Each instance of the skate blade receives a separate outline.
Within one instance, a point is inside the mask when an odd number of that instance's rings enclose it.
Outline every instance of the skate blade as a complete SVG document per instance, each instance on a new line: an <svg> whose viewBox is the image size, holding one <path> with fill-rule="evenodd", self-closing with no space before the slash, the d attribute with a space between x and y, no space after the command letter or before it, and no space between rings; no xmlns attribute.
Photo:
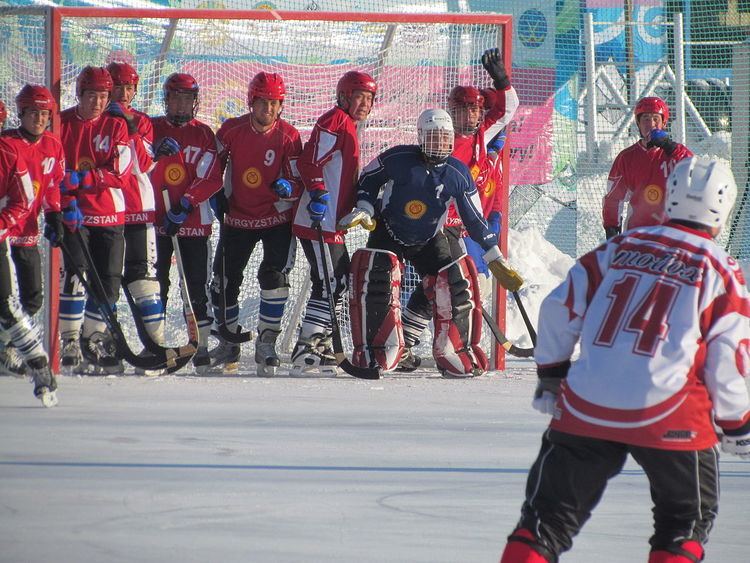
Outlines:
<svg viewBox="0 0 750 563"><path fill-rule="evenodd" d="M259 377L271 377L275 376L279 366L269 366L262 364L257 364L256 375Z"/></svg>
<svg viewBox="0 0 750 563"><path fill-rule="evenodd" d="M58 400L55 391L51 391L45 390L39 397L42 403L45 408L52 408L58 404Z"/></svg>
<svg viewBox="0 0 750 563"><path fill-rule="evenodd" d="M293 366L290 371L290 376L295 377L336 377L338 374L338 370L337 366Z"/></svg>

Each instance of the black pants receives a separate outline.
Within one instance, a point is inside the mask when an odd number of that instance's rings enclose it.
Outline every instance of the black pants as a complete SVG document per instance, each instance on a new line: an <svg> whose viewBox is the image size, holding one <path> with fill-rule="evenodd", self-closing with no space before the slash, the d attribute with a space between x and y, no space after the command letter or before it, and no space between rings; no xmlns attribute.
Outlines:
<svg viewBox="0 0 750 563"><path fill-rule="evenodd" d="M123 282L127 285L137 280L156 279L155 265L156 259L156 237L153 225L143 224L127 224L124 229L125 245L125 256Z"/></svg>
<svg viewBox="0 0 750 563"><path fill-rule="evenodd" d="M694 540L704 544L717 514L719 491L718 454L715 448L697 451L676 451L635 446L548 430L543 437L540 452L529 473L519 526L538 534L539 543L557 556L572 547L572 539L581 529L602 497L608 480L620 473L629 453L642 468L648 477L653 502L654 532L649 542L653 549L663 549L676 542Z"/></svg>
<svg viewBox="0 0 750 563"><path fill-rule="evenodd" d="M88 248L93 260L94 266L104 288L108 303L113 306L119 298L120 287L122 278L124 251L124 226L101 227L83 226L80 230L81 238ZM78 237L66 229L65 241L79 268L83 270L88 269L82 250L78 243ZM72 273L72 269L65 259L65 271Z"/></svg>
<svg viewBox="0 0 750 563"><path fill-rule="evenodd" d="M209 251L208 237L179 237L178 239L191 303L198 322L212 319L208 314L207 282L209 267L208 259ZM167 236L157 236L157 260L156 264L157 278L160 284L161 298L165 311L170 285L169 276L173 252L172 238Z"/></svg>
<svg viewBox="0 0 750 563"><path fill-rule="evenodd" d="M24 311L32 318L41 308L43 301L41 258L38 246L11 246L11 255L15 266L16 276L18 284L18 293L20 301Z"/></svg>
<svg viewBox="0 0 750 563"><path fill-rule="evenodd" d="M381 221L368 238L367 247L390 251L395 253L402 260L409 260L421 278L427 275L436 275L438 271L453 261L448 241L444 233L439 232L424 245L412 246L406 246L395 240ZM425 294L423 286L420 282L416 287L408 300L407 307L422 317L430 319L432 315L432 307Z"/></svg>
<svg viewBox="0 0 750 563"><path fill-rule="evenodd" d="M350 258L345 244L338 244L326 243L329 258L328 267L332 270L333 276L332 291L337 302L342 297L347 288L350 265ZM324 275L320 251L320 245L318 241L299 239L310 267L311 285L311 299L325 300L325 289Z"/></svg>

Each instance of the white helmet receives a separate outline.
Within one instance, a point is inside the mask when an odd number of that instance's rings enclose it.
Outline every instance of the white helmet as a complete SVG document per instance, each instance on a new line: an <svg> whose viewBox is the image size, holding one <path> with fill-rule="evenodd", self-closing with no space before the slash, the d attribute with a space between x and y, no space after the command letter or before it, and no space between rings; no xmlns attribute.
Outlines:
<svg viewBox="0 0 750 563"><path fill-rule="evenodd" d="M667 181L666 214L672 219L691 221L705 226L722 228L727 220L736 200L737 188L732 171L719 161L703 157L691 157L680 161L674 168Z"/></svg>
<svg viewBox="0 0 750 563"><path fill-rule="evenodd" d="M441 162L447 159L453 151L454 134L453 123L449 114L445 111L441 109L427 109L422 112L418 119L417 126L418 142L423 153L429 162ZM448 144L446 135L451 139Z"/></svg>

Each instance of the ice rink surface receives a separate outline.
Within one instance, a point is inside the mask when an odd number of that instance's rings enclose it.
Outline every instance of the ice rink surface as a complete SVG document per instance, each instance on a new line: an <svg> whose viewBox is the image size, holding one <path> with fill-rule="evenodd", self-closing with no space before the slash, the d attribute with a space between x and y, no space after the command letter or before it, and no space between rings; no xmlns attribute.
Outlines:
<svg viewBox="0 0 750 563"><path fill-rule="evenodd" d="M47 411L33 397L30 382L0 377L0 562L9 562L377 562L496 562L519 514L527 470L534 458L547 420L529 407L536 375L529 364L516 364L507 371L471 380L444 380L429 372L368 382L347 378L173 377L60 378L60 406ZM603 500L563 562L646 562L651 523L648 483L639 468L630 461L623 474L611 482ZM749 561L750 463L723 456L721 510L707 549L707 563Z"/></svg>

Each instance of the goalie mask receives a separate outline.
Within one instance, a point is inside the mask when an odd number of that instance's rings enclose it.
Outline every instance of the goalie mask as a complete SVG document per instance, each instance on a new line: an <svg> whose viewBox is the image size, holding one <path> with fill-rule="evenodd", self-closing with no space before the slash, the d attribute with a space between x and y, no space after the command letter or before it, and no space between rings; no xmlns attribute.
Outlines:
<svg viewBox="0 0 750 563"><path fill-rule="evenodd" d="M454 143L454 132L452 119L448 113L441 109L427 109L420 114L417 124L417 133L419 146L427 161L431 163L437 163L444 162L452 154Z"/></svg>
<svg viewBox="0 0 750 563"><path fill-rule="evenodd" d="M163 87L164 97L165 112L169 121L176 126L180 126L186 124L194 118L197 112L199 105L199 87L197 82L190 74L182 73L173 73L166 80ZM173 95L176 99L170 112L170 99Z"/></svg>

